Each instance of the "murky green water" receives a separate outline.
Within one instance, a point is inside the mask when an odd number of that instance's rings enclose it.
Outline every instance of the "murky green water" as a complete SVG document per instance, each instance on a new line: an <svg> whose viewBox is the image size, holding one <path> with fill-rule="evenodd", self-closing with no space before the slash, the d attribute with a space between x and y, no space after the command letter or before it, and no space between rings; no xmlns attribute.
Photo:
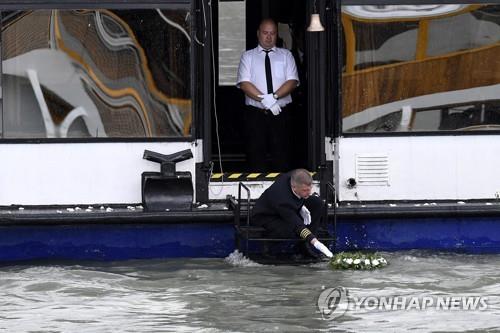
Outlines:
<svg viewBox="0 0 500 333"><path fill-rule="evenodd" d="M385 269L370 271L331 271L325 263L302 266L261 266L235 256L230 259L145 260L108 263L39 263L27 265L3 266L0 270L0 331L11 332L271 332L333 331L338 332L485 332L500 331L500 255L467 255L419 252L383 253L390 263ZM359 299L404 296L409 298L422 297L436 298L443 297L479 296L487 300L487 310L441 309L388 309L355 308L332 320L323 319L316 302L322 290L339 286L346 287L350 297Z"/></svg>

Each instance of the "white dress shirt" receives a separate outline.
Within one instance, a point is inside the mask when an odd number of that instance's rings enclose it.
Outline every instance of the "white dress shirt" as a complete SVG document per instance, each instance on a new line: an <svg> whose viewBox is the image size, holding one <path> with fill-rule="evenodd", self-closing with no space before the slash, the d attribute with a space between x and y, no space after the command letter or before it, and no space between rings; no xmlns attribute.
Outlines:
<svg viewBox="0 0 500 333"><path fill-rule="evenodd" d="M241 57L238 71L237 82L238 89L242 82L251 82L259 90L264 94L267 94L267 84L265 70L265 51L260 45L255 48L244 52ZM269 56L271 63L273 87L275 93L287 80L295 80L299 82L298 74L294 58L292 54L288 49L273 47L271 52L269 52ZM254 100L245 95L245 104L253 106L258 108L265 109L264 105L260 102ZM283 107L292 101L290 94L282 97L278 100L279 105Z"/></svg>

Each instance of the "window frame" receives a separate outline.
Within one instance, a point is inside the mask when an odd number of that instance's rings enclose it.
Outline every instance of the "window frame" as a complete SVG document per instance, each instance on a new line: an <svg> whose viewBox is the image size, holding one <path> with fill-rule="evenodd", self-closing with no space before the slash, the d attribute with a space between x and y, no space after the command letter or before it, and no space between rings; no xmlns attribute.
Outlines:
<svg viewBox="0 0 500 333"><path fill-rule="evenodd" d="M464 130L418 131L396 132L373 132L361 133L345 132L343 128L342 107L343 96L342 91L343 84L342 75L343 71L339 70L339 86L336 92L339 97L338 109L332 112L336 113L333 117L336 121L335 129L339 136L347 138L366 137L409 137L432 136L466 136L473 135L477 136L490 135L500 135L500 130L470 131ZM351 5L400 5L423 4L430 5L437 4L463 4L465 5L480 4L500 5L500 0L494 0L491 1L483 0L472 1L468 0L451 2L446 0L432 0L422 3L417 0L341 0L338 4L339 8L336 20L341 23L342 17L341 7ZM343 52L345 45L343 39L344 32L343 25L338 23L338 34L337 38L339 45L336 64L337 68L341 69L345 59Z"/></svg>
<svg viewBox="0 0 500 333"><path fill-rule="evenodd" d="M0 0L0 12L6 10L47 10L98 9L121 9L125 10L136 9L186 9L190 16L190 35L192 39L195 33L194 29L193 16L195 1L187 0L163 0L151 1L123 0L94 2L92 1L62 0L58 1L50 0L46 1L42 0L15 1L15 0L6 1ZM196 98L194 86L197 76L195 69L195 44L193 41L190 46L190 75L191 107L192 123L189 135L181 137L105 137L69 138L4 138L0 136L0 144L38 144L85 143L115 143L119 142L124 143L135 142L190 142L195 140L197 123ZM4 75L1 66L2 59L0 59L0 75ZM0 100L3 104L3 95Z"/></svg>

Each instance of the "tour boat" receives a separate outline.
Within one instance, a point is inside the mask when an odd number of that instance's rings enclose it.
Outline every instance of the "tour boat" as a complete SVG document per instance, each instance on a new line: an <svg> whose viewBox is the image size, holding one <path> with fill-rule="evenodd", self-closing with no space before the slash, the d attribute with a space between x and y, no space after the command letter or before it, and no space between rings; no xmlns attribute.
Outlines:
<svg viewBox="0 0 500 333"><path fill-rule="evenodd" d="M242 231L253 203L285 170L248 170L245 153L243 92L235 86L240 53L257 45L256 33L261 18L272 17L278 22L279 46L293 51L301 82L293 94L293 118L289 141L295 156L289 168L306 168L313 174L315 191L325 200L325 226L333 240L327 244L335 251L388 251L420 249L484 253L500 253L500 179L495 176L500 167L500 2L399 1L389 0L245 0L223 1L208 0L0 1L1 24L0 193L0 261L60 259L122 260L139 258L224 257L242 246Z"/></svg>

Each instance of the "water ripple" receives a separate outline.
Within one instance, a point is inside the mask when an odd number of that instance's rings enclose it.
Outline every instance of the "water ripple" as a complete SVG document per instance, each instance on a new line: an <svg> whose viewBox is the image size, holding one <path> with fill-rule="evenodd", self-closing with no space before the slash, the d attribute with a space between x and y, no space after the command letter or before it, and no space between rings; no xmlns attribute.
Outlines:
<svg viewBox="0 0 500 333"><path fill-rule="evenodd" d="M15 332L263 332L297 332L310 331L367 332L404 331L425 332L480 332L500 330L500 278L497 273L500 262L498 256L484 256L410 251L384 254L391 264L382 270L368 271L331 271L325 263L301 266L261 266L235 253L225 260L211 259L193 259L133 261L110 263L50 263L1 267L0 282L0 331ZM342 316L333 320L323 320L316 304L321 290L338 286L346 287L350 296L357 299L391 297L427 297L480 296L487 299L488 308L484 311L428 309L350 309Z"/></svg>

